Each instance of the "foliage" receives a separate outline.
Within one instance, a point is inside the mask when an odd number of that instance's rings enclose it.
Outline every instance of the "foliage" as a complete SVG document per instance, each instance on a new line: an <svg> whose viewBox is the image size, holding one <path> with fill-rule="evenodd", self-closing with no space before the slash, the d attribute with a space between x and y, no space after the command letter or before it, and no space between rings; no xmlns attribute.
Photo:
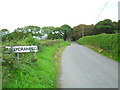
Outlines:
<svg viewBox="0 0 120 90"><path fill-rule="evenodd" d="M63 35L63 40L66 41L69 37L70 33L71 35L72 29L69 25L65 24L61 26L61 32Z"/></svg>
<svg viewBox="0 0 120 90"><path fill-rule="evenodd" d="M94 29L94 33L97 34L105 33L110 34L114 33L114 30L117 30L117 23L116 22L112 22L110 19L106 19L102 21L100 21L95 25Z"/></svg>
<svg viewBox="0 0 120 90"><path fill-rule="evenodd" d="M9 30L7 29L3 29L1 30L0 31L0 36L2 36L2 37L8 34L9 34Z"/></svg>
<svg viewBox="0 0 120 90"><path fill-rule="evenodd" d="M46 40L40 41L34 38L33 38L31 34L29 34L27 38L26 36L26 39L21 39L15 42L14 44L14 41L9 43L10 46L17 45L37 45L39 47L43 47L38 49L40 50L36 53L20 53L20 58L19 62L16 56L17 56L17 54L13 52L9 53L3 52L2 61L3 68L2 71L3 72L2 75L3 88L55 88L56 86L56 77L57 73L56 68L57 67L54 62L53 57L53 55L58 46L64 46L68 45L68 43L61 40ZM3 47L7 45L8 45L7 43L4 43Z"/></svg>
<svg viewBox="0 0 120 90"><path fill-rule="evenodd" d="M73 28L72 40L74 40L74 41L84 36L92 35L93 35L93 29L94 25L89 25L81 24L79 25L78 25L74 27ZM84 35L83 34L84 32Z"/></svg>
<svg viewBox="0 0 120 90"><path fill-rule="evenodd" d="M15 40L13 41L17 41L24 38L24 39L28 37L29 33L30 34L33 36L40 37L41 39L41 35L42 36L40 27L36 26L26 26L23 28L18 28L14 30L14 32L9 33L6 32L9 32L4 30L4 32L2 31L1 30L0 34L2 33L6 33L8 34L3 35L5 36L3 37L2 38L3 43L5 40L7 42Z"/></svg>
<svg viewBox="0 0 120 90"><path fill-rule="evenodd" d="M10 33L8 29L4 29L0 30L0 36L1 40L7 39L6 38L7 34L9 34Z"/></svg>
<svg viewBox="0 0 120 90"><path fill-rule="evenodd" d="M65 24L60 27L46 26L41 28L38 26L33 26L31 25L20 28L15 29L14 32L10 33L9 34L9 30L5 29L2 29L0 32L1 37L2 35L2 40L7 42L12 40L16 40L17 41L22 38L26 39L25 38L30 34L33 36L41 38L42 36L46 36L47 34L47 39L52 39L50 40L58 39L62 39L62 37L64 41L69 40L75 41L84 36L97 35L95 34L107 33L109 34L114 33L118 33L118 22L113 21L109 19L104 19L106 20L100 21L96 24L95 25L91 24L93 25L89 25L81 24L73 27L73 28L66 24Z"/></svg>
<svg viewBox="0 0 120 90"><path fill-rule="evenodd" d="M58 27L54 27L51 26L47 27L42 27L42 32L44 35L47 34L47 39L53 39L51 40L58 39L62 39L62 36L59 31L60 31L60 28Z"/></svg>
<svg viewBox="0 0 120 90"><path fill-rule="evenodd" d="M36 36L41 37L42 36L40 32L41 30L39 26L25 26L24 29L24 33L29 33L27 34L31 33L33 35L31 36Z"/></svg>
<svg viewBox="0 0 120 90"><path fill-rule="evenodd" d="M3 50L2 55L2 66L3 64L2 71L2 75L3 87L6 88L55 88L56 86L56 77L58 70L56 69L58 64L55 60L57 59L56 55L54 58L55 52L57 49L61 50L60 46L61 47L64 47L68 45L69 45L69 43L63 41L70 40L75 40L79 39L77 42L81 44L88 45L88 44L97 47L103 48L107 53L107 54L111 56L119 59L119 57L117 57L118 44L117 43L117 33L115 30L117 30L117 22L112 22L112 21L107 19L107 20L102 21L97 23L94 29L94 25L89 25L81 24L72 28L69 25L65 24L60 27L55 27L51 26L45 27L40 28L39 26L32 26L32 25L19 28L15 29L13 32L9 33L9 30L5 29L0 30L0 35L2 38L2 45L0 46ZM36 53L20 53L20 59L18 62L17 55L17 54L11 51L11 53L7 52L4 48L6 46L22 46L37 45L39 49L40 50ZM34 38L33 37L33 36L42 38L41 37L45 35L47 35L47 40L38 40ZM101 34L102 33L114 33L116 32L116 34L111 35L109 34L103 34L95 36L89 36L87 35L99 34L99 30ZM81 38L83 35L83 26L84 28L84 36L86 36L87 37ZM62 40L59 39L64 39Z"/></svg>
<svg viewBox="0 0 120 90"><path fill-rule="evenodd" d="M75 41L76 40L77 40L82 37L84 36L88 36L100 34L105 33L110 34L114 33L118 33L118 22L113 21L109 19L106 19L102 21L99 21L97 24L93 25L94 24L90 25L81 24L74 27L73 28L73 32L71 37L73 37L71 39Z"/></svg>
<svg viewBox="0 0 120 90"><path fill-rule="evenodd" d="M52 33L54 31L55 27L51 26L47 26L49 27L42 27L42 33L43 35L46 34Z"/></svg>
<svg viewBox="0 0 120 90"><path fill-rule="evenodd" d="M76 42L83 45L89 45L94 46L94 47L103 49L103 51L107 52L105 54L110 57L114 57L112 58L118 61L119 61L120 57L118 55L118 34L100 34L98 35L88 36L81 38Z"/></svg>
<svg viewBox="0 0 120 90"><path fill-rule="evenodd" d="M51 40L58 39L62 39L63 37L63 40L67 41L65 40L69 38L68 35L69 37L71 30L72 32L72 28L68 25L65 24L60 27L54 27L50 26L48 27L44 27L42 28L42 32L43 34L47 34L47 36L48 34L47 39L53 39Z"/></svg>

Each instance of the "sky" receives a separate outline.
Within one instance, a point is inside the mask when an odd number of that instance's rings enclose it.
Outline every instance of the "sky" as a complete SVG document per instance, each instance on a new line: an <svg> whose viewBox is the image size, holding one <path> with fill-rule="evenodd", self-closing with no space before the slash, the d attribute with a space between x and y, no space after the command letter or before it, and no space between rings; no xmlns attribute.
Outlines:
<svg viewBox="0 0 120 90"><path fill-rule="evenodd" d="M118 4L119 0L0 0L0 30L3 29L7 29L11 31L12 31L19 27L25 27L23 26L33 25L41 27L48 26L60 27L61 26L64 24L67 24L71 26L72 27L76 26L80 24L85 24L89 25L91 24L95 24L99 21L106 19L110 19L113 21L118 21ZM107 1L108 1L108 3L101 14L100 13L104 6ZM99 13L101 15L98 17Z"/></svg>
<svg viewBox="0 0 120 90"><path fill-rule="evenodd" d="M118 20L120 20L120 2L119 0L118 7Z"/></svg>

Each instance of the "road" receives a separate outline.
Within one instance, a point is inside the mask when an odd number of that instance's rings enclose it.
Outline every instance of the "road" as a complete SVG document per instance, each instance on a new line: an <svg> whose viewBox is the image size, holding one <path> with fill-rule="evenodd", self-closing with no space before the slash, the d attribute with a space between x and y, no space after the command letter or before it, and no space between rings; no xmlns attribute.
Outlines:
<svg viewBox="0 0 120 90"><path fill-rule="evenodd" d="M64 51L63 52L61 59L61 63L60 74L58 80L58 88L118 88L118 63L97 53L90 49L84 46L76 44L77 43L71 43L71 45L66 47Z"/></svg>

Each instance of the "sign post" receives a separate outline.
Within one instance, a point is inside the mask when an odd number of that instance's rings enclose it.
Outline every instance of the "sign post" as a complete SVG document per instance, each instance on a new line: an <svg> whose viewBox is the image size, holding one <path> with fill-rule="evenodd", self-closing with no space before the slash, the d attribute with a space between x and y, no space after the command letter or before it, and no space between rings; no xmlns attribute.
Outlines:
<svg viewBox="0 0 120 90"><path fill-rule="evenodd" d="M17 56L19 62L19 53L17 53Z"/></svg>
<svg viewBox="0 0 120 90"><path fill-rule="evenodd" d="M5 48L9 49L8 50L8 51L12 51L11 50L16 53L17 53L18 62L20 60L19 55L19 53L23 53L32 52L37 52L38 51L38 47L36 46L6 46Z"/></svg>

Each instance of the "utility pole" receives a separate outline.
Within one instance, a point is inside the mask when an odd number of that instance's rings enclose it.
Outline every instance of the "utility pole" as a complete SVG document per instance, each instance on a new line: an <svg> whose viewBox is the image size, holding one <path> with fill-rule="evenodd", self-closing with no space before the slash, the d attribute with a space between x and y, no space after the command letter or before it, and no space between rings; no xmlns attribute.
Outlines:
<svg viewBox="0 0 120 90"><path fill-rule="evenodd" d="M84 37L84 27L83 25L82 32L82 37Z"/></svg>

